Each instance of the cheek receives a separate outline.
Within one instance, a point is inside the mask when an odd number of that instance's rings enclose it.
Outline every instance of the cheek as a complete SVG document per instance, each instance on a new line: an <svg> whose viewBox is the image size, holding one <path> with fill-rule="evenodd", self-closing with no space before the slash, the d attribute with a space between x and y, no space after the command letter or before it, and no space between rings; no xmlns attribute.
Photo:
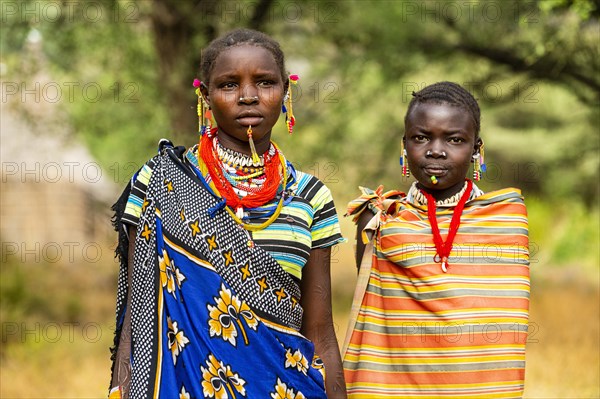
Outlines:
<svg viewBox="0 0 600 399"><path fill-rule="evenodd" d="M271 106L276 106L280 107L283 102L283 94L281 91L273 89L268 89L270 90L265 90L265 91L262 97L265 99L264 101Z"/></svg>
<svg viewBox="0 0 600 399"><path fill-rule="evenodd" d="M210 103L211 107L227 107L231 105L231 103L237 103L239 97L239 93L233 92L220 92L218 91L210 94Z"/></svg>
<svg viewBox="0 0 600 399"><path fill-rule="evenodd" d="M467 154L457 158L456 162L460 167L462 169L468 170L472 162L472 157L470 152Z"/></svg>
<svg viewBox="0 0 600 399"><path fill-rule="evenodd" d="M410 145L408 146L405 145L406 155L409 163L415 163L419 161L420 159L424 157L424 153L417 148L414 148L416 147Z"/></svg>
<svg viewBox="0 0 600 399"><path fill-rule="evenodd" d="M275 116L279 116L279 115L282 111L283 97L274 93L270 96L265 99L264 103L265 107L269 109L269 113Z"/></svg>

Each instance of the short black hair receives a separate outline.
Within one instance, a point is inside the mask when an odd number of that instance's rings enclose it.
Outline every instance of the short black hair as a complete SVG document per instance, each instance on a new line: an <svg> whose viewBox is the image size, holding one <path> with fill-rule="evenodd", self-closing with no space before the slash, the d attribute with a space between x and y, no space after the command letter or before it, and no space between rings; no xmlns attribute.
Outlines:
<svg viewBox="0 0 600 399"><path fill-rule="evenodd" d="M475 127L475 137L479 137L480 127L480 109L477 101L472 94L460 85L453 82L443 81L427 86L418 92L413 92L413 97L410 102L405 117L405 126L410 114L417 105L421 103L435 103L439 104L444 103L454 106L462 107L470 113Z"/></svg>
<svg viewBox="0 0 600 399"><path fill-rule="evenodd" d="M255 30L247 29L236 29L212 41L203 51L201 55L201 79L208 85L215 61L223 51L236 46L243 45L254 45L264 48L272 54L281 73L282 80L285 84L287 80L284 55L280 47L279 43L266 34Z"/></svg>

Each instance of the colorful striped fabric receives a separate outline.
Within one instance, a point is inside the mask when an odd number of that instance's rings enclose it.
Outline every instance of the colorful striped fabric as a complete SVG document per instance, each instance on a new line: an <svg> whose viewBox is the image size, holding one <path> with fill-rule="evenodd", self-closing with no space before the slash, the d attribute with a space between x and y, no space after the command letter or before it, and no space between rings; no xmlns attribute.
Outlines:
<svg viewBox="0 0 600 399"><path fill-rule="evenodd" d="M362 273L366 289L357 291L344 356L344 367L349 396L354 399L463 397L474 398L517 398L522 396L524 386L525 348L528 327L529 277L528 225L525 205L519 191L514 189L505 189L480 196L467 202L449 261L447 274L433 260L436 252L425 206L414 205L404 200L386 201L385 209L393 213L379 212L367 227L374 233L372 261L364 260ZM446 238L453 208L438 209L437 217L442 237ZM350 215L362 208L352 201Z"/></svg>

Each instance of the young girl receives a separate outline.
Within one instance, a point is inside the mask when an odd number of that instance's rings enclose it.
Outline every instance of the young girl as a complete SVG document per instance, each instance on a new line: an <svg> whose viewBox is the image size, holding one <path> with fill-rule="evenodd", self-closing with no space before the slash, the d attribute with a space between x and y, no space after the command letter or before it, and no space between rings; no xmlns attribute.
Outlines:
<svg viewBox="0 0 600 399"><path fill-rule="evenodd" d="M197 80L201 134L199 145L186 150L161 140L158 153L136 175L115 207L117 226L128 225L128 238L120 227L121 268L117 304L117 334L111 386L114 397L217 398L346 398L340 354L332 323L330 280L330 248L342 240L331 193L316 177L295 170L271 139L271 131L286 104L288 130L294 125L290 97L290 82L285 72L284 57L277 42L262 33L249 30L236 30L210 43L202 55L202 82ZM213 115L217 126L210 125Z"/></svg>
<svg viewBox="0 0 600 399"><path fill-rule="evenodd" d="M344 351L344 366L349 398L422 398L455 397L484 398L516 398L522 396L524 384L525 351L528 323L529 289L528 232L526 209L519 190L511 188L484 194L467 176L470 165L474 162L474 178L478 181L483 165L483 142L480 136L480 112L476 100L461 86L447 81L430 85L414 95L406 114L401 164L405 177L410 173L416 178L407 195L396 191L386 193L364 189L361 197L349 204L348 214L354 215L358 225L357 258L360 262L359 279Z"/></svg>

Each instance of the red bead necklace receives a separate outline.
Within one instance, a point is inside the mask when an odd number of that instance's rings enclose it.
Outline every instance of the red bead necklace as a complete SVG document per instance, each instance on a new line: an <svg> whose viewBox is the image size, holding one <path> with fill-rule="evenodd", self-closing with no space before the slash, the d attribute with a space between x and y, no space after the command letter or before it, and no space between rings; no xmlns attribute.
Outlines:
<svg viewBox="0 0 600 399"><path fill-rule="evenodd" d="M252 192L242 198L237 195L223 174L220 161L216 150L213 144L214 137L212 131L211 134L205 134L200 141L200 155L206 165L212 180L219 193L226 201L227 205L237 212L242 208L254 208L263 205L272 200L275 196L279 187L281 179L280 171L281 165L279 153L276 149L274 156L270 156L268 149L264 155L264 165L265 181L256 192Z"/></svg>
<svg viewBox="0 0 600 399"><path fill-rule="evenodd" d="M454 239L457 233L460 224L460 220L465 204L471 195L473 184L471 180L466 179L467 183L466 189L454 210L453 213L448 234L446 241L444 242L441 236L436 216L436 201L431 194L424 191L422 191L427 199L428 218L432 229L433 238L436 248L436 254L434 257L434 262L441 263L441 265L443 272L447 272L448 260L453 244Z"/></svg>

